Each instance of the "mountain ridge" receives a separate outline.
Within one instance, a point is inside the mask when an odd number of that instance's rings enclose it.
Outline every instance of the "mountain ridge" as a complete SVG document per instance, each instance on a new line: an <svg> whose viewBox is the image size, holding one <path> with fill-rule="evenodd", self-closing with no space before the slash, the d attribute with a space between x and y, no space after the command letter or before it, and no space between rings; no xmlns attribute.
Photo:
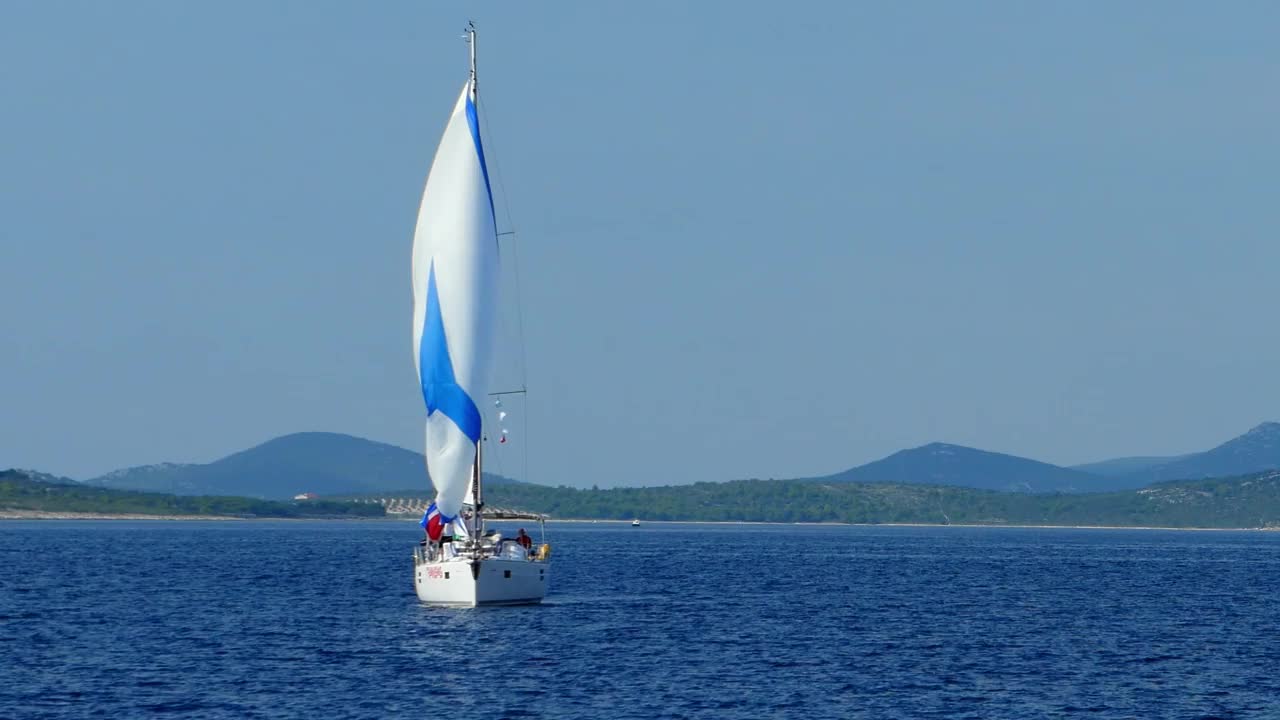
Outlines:
<svg viewBox="0 0 1280 720"><path fill-rule="evenodd" d="M1149 472L1137 475L1156 481L1190 479L1242 474L1280 468L1280 422L1263 422L1241 435L1231 439L1209 450L1152 468Z"/></svg>
<svg viewBox="0 0 1280 720"><path fill-rule="evenodd" d="M1075 470L1102 466L1105 475L1108 468L1121 471L1114 476L1136 484L1147 484L1156 482L1239 475L1280 468L1280 422L1264 421L1245 432L1205 451L1164 458L1119 458L1075 466ZM1156 461L1149 463L1134 463L1126 468L1125 463L1143 460Z"/></svg>
<svg viewBox="0 0 1280 720"><path fill-rule="evenodd" d="M1280 468L1280 423L1266 422L1207 451L1178 456L1117 458L1075 467L1064 467L1027 458L941 442L905 449L871 462L828 475L795 479L833 483L884 483L955 486L989 490L1040 493L1081 493L1130 489L1166 480L1229 476ZM304 432L280 436L209 463L159 463L115 470L85 482L100 487L191 495L225 494L270 499L288 499L306 491L329 496L365 496L411 488L431 489L421 452L340 433ZM487 483L515 482L486 473ZM1087 467L1102 467L1102 472L1085 472Z"/></svg>
<svg viewBox="0 0 1280 720"><path fill-rule="evenodd" d="M914 448L901 450L878 460L831 475L807 479L828 482L848 482L947 485L989 490L1033 492L1084 492L1092 490L1112 489L1115 484L1102 477L1027 458L942 442L934 442Z"/></svg>
<svg viewBox="0 0 1280 720"><path fill-rule="evenodd" d="M422 455L396 446L340 433L302 432L277 437L206 464L162 463L124 468L87 480L86 484L108 488L170 493L178 495L226 494L266 499L283 500L308 492L324 495L375 493L390 487L430 486Z"/></svg>
<svg viewBox="0 0 1280 720"><path fill-rule="evenodd" d="M1071 469L1105 477L1119 477L1135 474L1154 467L1182 459L1191 455L1171 456L1131 456L1115 458L1064 467Z"/></svg>

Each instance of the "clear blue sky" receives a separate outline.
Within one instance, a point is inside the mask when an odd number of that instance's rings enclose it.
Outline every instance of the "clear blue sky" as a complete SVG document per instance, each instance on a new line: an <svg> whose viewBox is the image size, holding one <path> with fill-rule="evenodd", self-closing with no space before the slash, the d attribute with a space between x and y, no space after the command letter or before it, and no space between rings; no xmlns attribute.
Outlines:
<svg viewBox="0 0 1280 720"><path fill-rule="evenodd" d="M835 471L936 439L1062 463L1203 449L1280 413L1276 282L1280 231L1280 7L1273 3L692 3L475 3L413 2L0 3L0 273L0 464L86 477L129 464L210 460L287 432L330 429L419 449L424 415L411 358L408 254L421 183L466 69L460 31L469 16L481 27L481 92L519 240L528 343L530 479L548 483L617 485L808 475Z"/></svg>

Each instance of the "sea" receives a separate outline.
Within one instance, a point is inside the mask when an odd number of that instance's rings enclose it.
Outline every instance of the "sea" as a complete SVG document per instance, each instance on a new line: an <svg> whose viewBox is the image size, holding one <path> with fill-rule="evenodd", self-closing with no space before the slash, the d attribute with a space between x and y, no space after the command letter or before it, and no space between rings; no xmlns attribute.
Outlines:
<svg viewBox="0 0 1280 720"><path fill-rule="evenodd" d="M1280 718L1280 533L1140 530L679 524L551 523L546 531L553 550L551 591L542 606L450 610L423 606L412 592L410 551L422 532L414 523L386 521L120 521L0 521L0 718L558 718Z"/></svg>

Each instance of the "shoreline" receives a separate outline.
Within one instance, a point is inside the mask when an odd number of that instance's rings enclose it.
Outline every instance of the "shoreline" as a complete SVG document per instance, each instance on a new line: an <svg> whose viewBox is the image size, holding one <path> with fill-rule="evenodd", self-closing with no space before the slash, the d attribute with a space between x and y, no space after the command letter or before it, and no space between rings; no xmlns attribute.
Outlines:
<svg viewBox="0 0 1280 720"><path fill-rule="evenodd" d="M715 525L847 527L966 528L1005 528L1028 529L1183 531L1212 532L1280 532L1280 527L1179 527L1155 526L1075 525L898 523L789 522L745 521L645 520L640 525ZM300 518L244 517L216 515L165 515L134 513L115 514L91 512L21 510L0 510L0 520L107 520L192 521L257 522L267 521L416 522L416 516L364 518L358 517ZM630 526L631 520L562 518L551 518L547 523L584 524L605 524Z"/></svg>
<svg viewBox="0 0 1280 720"><path fill-rule="evenodd" d="M247 517L224 515L145 514L141 513L127 513L115 514L92 512L50 511L3 509L0 513L0 522L7 520L133 520L156 521L212 521L235 522L260 522L264 521L281 522L319 521L383 521L395 518L333 517Z"/></svg>
<svg viewBox="0 0 1280 720"><path fill-rule="evenodd" d="M0 510L0 520L163 520L178 521L201 520L232 521L244 519L230 516L204 515L167 515L132 513L114 514L90 512L52 511L25 510Z"/></svg>
<svg viewBox="0 0 1280 720"><path fill-rule="evenodd" d="M1082 525L980 524L952 523L948 524L934 523L853 523L831 522L782 522L760 521L720 521L646 520L641 525L656 524L742 525L789 526L875 527L966 528L1068 529L1097 530L1144 530L1167 531L1224 531L1229 532L1252 531L1280 531L1280 526L1268 527L1196 527L1150 526ZM604 523L630 525L631 520L552 519L547 522L583 524L597 524Z"/></svg>

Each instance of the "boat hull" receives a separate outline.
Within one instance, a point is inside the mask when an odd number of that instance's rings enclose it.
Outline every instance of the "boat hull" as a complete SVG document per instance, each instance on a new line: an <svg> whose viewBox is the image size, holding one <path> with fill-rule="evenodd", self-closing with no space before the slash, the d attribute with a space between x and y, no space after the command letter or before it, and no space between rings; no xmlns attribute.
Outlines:
<svg viewBox="0 0 1280 720"><path fill-rule="evenodd" d="M540 603L545 596L549 579L549 562L490 557L479 561L478 572L473 572L473 560L460 558L417 563L414 572L415 591L421 601L427 604L463 607L534 604Z"/></svg>

